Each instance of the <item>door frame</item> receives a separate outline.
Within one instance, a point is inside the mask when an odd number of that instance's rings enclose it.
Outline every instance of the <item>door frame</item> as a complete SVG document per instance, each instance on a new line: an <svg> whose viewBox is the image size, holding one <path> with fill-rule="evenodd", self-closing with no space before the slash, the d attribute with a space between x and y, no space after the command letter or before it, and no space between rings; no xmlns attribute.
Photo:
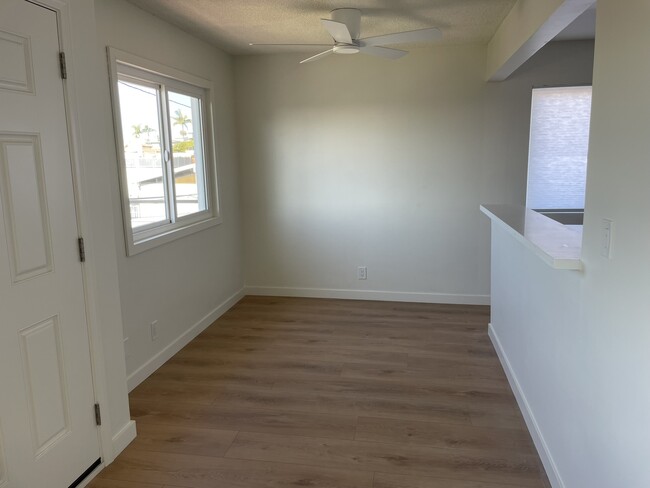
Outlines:
<svg viewBox="0 0 650 488"><path fill-rule="evenodd" d="M96 292L92 284L97 282L97 274L94 261L92 235L89 216L85 210L88 199L84 174L83 154L81 150L75 77L72 62L72 24L68 0L25 0L36 5L53 11L56 15L60 50L67 54L67 78L62 80L71 169L73 192L78 234L84 237L86 252L91 257L81 263L86 325L88 332L92 379L95 401L101 405L101 424L98 428L100 453L102 462L80 486L84 486L94 475L115 459L112 439L107 376Z"/></svg>

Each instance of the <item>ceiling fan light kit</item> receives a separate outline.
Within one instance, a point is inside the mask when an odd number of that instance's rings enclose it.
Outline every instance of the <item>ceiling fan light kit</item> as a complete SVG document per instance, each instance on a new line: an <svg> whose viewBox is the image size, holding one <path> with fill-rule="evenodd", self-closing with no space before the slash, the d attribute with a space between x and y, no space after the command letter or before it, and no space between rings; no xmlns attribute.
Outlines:
<svg viewBox="0 0 650 488"><path fill-rule="evenodd" d="M383 47L387 45L441 40L442 35L441 31L435 27L405 32L396 33L361 39L361 10L349 8L341 8L330 11L331 19L321 19L321 23L334 40L334 44L330 49L303 60L300 64L314 61L332 54L367 54L390 59L397 59L407 54L407 51ZM279 44L250 44L255 45L279 46ZM283 46L300 45L306 44L287 44ZM321 44L314 44L311 46L321 46Z"/></svg>
<svg viewBox="0 0 650 488"><path fill-rule="evenodd" d="M356 54L360 52L360 48L359 47L354 45L338 44L333 47L333 52L336 54Z"/></svg>

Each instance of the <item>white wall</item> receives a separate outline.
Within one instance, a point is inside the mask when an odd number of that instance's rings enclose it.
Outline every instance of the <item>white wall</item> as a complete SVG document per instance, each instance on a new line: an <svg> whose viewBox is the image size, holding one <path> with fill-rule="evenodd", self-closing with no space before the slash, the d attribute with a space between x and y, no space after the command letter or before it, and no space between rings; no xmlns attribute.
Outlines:
<svg viewBox="0 0 650 488"><path fill-rule="evenodd" d="M590 473L591 486L626 486L637 488L650 486L649 446L650 428L650 385L647 374L650 370L650 308L648 304L650 293L650 226L647 219L650 214L650 138L647 133L650 122L650 98L646 95L650 82L650 59L647 54L650 37L647 21L650 17L650 3L646 0L600 0L598 4L597 34L590 153L588 165L584 243L585 277L585 348L589 350L582 363L592 382L589 421L584 421L586 437L583 442L591 464L600 468ZM614 219L613 256L609 261L600 255L602 218ZM568 482L578 478L576 467L570 465Z"/></svg>
<svg viewBox="0 0 650 488"><path fill-rule="evenodd" d="M498 232L493 237L494 252L493 326L529 406L557 470L556 487L624 488L645 488L650 486L649 446L650 428L650 386L648 380L650 368L650 308L647 303L650 292L650 227L647 222L650 211L650 139L647 132L650 119L650 99L646 95L650 80L650 61L648 57L650 5L646 0L599 0L594 75L593 102L583 249L584 274L552 270ZM600 255L602 218L614 220L611 260Z"/></svg>
<svg viewBox="0 0 650 488"><path fill-rule="evenodd" d="M243 283L240 251L241 245L239 216L238 171L235 152L233 66L230 56L122 0L95 0L98 38L97 56L105 62L108 45L213 81L216 141L222 224L131 257L126 256L119 198L118 169L114 142L107 69L103 67L102 82L95 91L103 103L102 108L105 121L105 137L109 142L109 185L113 198L114 221L105 223L112 228L118 256L118 271L126 347L127 372L131 375L131 387L150 373L179 346L178 340L198 323L200 327L209 325L220 310L219 306L242 289ZM149 324L158 319L158 340L152 343Z"/></svg>
<svg viewBox="0 0 650 488"><path fill-rule="evenodd" d="M487 303L489 292L489 226L478 210L480 202L524 203L531 86L537 84L590 83L593 43L581 42L548 46L521 68L513 78L502 84L485 84L485 46L447 46L413 50L407 57L395 62L362 56L333 56L320 62L298 65L301 55L276 55L239 57L235 60L239 150L241 164L246 286L253 292L400 299L417 301ZM356 272L359 265L368 266L368 281L357 281Z"/></svg>

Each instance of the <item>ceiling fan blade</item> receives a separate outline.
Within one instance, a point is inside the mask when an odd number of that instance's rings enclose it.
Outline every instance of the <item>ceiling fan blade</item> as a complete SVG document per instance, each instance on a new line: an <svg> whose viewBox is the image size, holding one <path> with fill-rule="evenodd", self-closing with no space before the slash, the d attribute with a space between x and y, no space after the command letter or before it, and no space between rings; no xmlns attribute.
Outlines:
<svg viewBox="0 0 650 488"><path fill-rule="evenodd" d="M376 46L363 46L359 48L361 53L366 54L392 59L397 59L402 57L409 53L406 51Z"/></svg>
<svg viewBox="0 0 650 488"><path fill-rule="evenodd" d="M384 35L363 39L360 41L360 45L365 46L372 46L396 44L418 42L438 40L442 38L442 33L439 28L430 28Z"/></svg>
<svg viewBox="0 0 650 488"><path fill-rule="evenodd" d="M278 46L282 47L287 46L285 47L294 46L321 46L325 47L327 46L331 46L331 44L302 44L298 43L294 44L289 44L269 43L249 43L249 46Z"/></svg>
<svg viewBox="0 0 650 488"><path fill-rule="evenodd" d="M329 55L333 53L333 48L328 50L320 53L308 58L301 61L300 64L301 64L314 61Z"/></svg>
<svg viewBox="0 0 650 488"><path fill-rule="evenodd" d="M352 44L353 40L350 32L346 24L327 19L321 19L322 24L324 27L330 34L335 41L348 44Z"/></svg>

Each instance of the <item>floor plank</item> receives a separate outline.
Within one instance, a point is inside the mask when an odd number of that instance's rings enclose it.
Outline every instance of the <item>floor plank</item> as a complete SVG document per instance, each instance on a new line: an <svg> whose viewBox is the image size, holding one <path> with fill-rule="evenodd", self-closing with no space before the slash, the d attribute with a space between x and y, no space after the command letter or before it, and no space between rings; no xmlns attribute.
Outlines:
<svg viewBox="0 0 650 488"><path fill-rule="evenodd" d="M209 405L213 403L217 397L219 390L215 387L211 387L198 383L192 383L184 381L176 381L168 380L160 375L154 375L141 384L130 393L130 398L155 400L162 403L166 403L180 401Z"/></svg>
<svg viewBox="0 0 650 488"><path fill-rule="evenodd" d="M93 488L167 488L160 484L155 484L136 482L124 481L107 479L103 478L97 478L92 481L90 486Z"/></svg>
<svg viewBox="0 0 650 488"><path fill-rule="evenodd" d="M340 378L332 379L326 382L312 382L302 379L288 379L278 378L274 384L273 389L282 389L323 393L334 393L349 396L376 398L408 399L425 401L433 399L439 402L445 401L456 406L460 405L472 409L475 405L477 400L481 400L481 409L486 409L490 406L500 410L512 408L512 400L511 393L505 390L487 391L478 389L458 387L454 384L443 385L393 382L389 381L370 381L353 378Z"/></svg>
<svg viewBox="0 0 650 488"><path fill-rule="evenodd" d="M545 488L547 481L504 374L487 335L488 307L272 297L246 297L129 394L131 411L140 436L90 484L89 488L272 488L304 486L324 488Z"/></svg>
<svg viewBox="0 0 650 488"><path fill-rule="evenodd" d="M460 376L449 370L424 369L418 370L388 365L353 364L347 363L342 367L341 377L363 379L368 381L383 380L391 380L405 384L424 385L431 384L455 386L463 388L470 388L483 391L494 390L510 391L505 377L481 378L476 378L472 376Z"/></svg>
<svg viewBox="0 0 650 488"><path fill-rule="evenodd" d="M519 485L508 485L482 482L424 477L383 473L375 473L373 488L514 488Z"/></svg>
<svg viewBox="0 0 650 488"><path fill-rule="evenodd" d="M187 403L164 403L148 400L131 399L131 415L136 420L139 431L141 425L167 425L196 428L221 429L246 432L275 433L345 439L353 439L357 420L356 416L321 414L317 413L235 407L227 407L223 405L206 406Z"/></svg>
<svg viewBox="0 0 650 488"><path fill-rule="evenodd" d="M103 479L127 480L139 483L150 482L186 488L285 488L289 486L321 488L370 488L372 484L373 474L369 472L302 466L296 464L263 462L165 453L156 453L127 448L127 452L107 468L101 475Z"/></svg>
<svg viewBox="0 0 650 488"><path fill-rule="evenodd" d="M479 481L488 481L496 483L510 481L521 486L539 487L540 479L539 467L534 456L521 454L513 452L503 453L493 450L487 451L453 450L411 445L403 445L368 442L325 439L306 437L251 433L239 433L226 455L227 458L279 462L291 459L293 463L324 467L365 471L376 471L406 474L417 474L454 479L461 479Z"/></svg>
<svg viewBox="0 0 650 488"><path fill-rule="evenodd" d="M406 352L378 351L342 347L327 349L317 346L303 344L299 345L289 344L248 343L239 340L229 341L219 337L207 336L200 341L189 344L183 352L183 357L193 357L216 358L224 360L248 360L253 353L260 360L272 361L278 357L290 357L295 360L318 361L340 363L348 362L355 363L371 363L394 364L405 367L409 357Z"/></svg>
<svg viewBox="0 0 650 488"><path fill-rule="evenodd" d="M428 422L366 417L358 418L355 440L391 443L400 443L419 444L433 447L450 448L461 448L479 450L510 450L532 452L532 440L527 432L519 429L467 426Z"/></svg>
<svg viewBox="0 0 650 488"><path fill-rule="evenodd" d="M275 381L275 376L271 375L262 375L257 371L236 370L232 368L218 368L210 367L192 362L184 362L172 360L166 363L153 374L150 378L161 378L171 381L183 381L187 382L207 384L211 386L221 386L229 384L240 385L246 385L262 387L272 387Z"/></svg>
<svg viewBox="0 0 650 488"><path fill-rule="evenodd" d="M437 397L425 399L419 398L372 397L303 391L280 389L265 390L239 387L227 387L220 390L214 403L231 407L250 408L264 408L287 411L307 412L340 415L371 415L383 417L433 420L442 422L467 424L471 423L468 403L451 401L447 398Z"/></svg>
<svg viewBox="0 0 650 488"><path fill-rule="evenodd" d="M153 424L143 422L137 424L137 437L132 444L134 449L157 452L193 454L205 456L223 457L237 435L237 431L219 430L202 427L198 428L177 425Z"/></svg>
<svg viewBox="0 0 650 488"><path fill-rule="evenodd" d="M180 351L175 357L170 360L171 364L192 365L207 368L217 368L226 373L237 374L254 372L264 377L265 373L276 376L284 374L299 375L310 377L340 375L343 367L343 362L316 361L316 360L309 361L289 359L281 356L263 358L259 359L253 354L236 359L223 359L208 356L200 352L196 353L187 348Z"/></svg>

